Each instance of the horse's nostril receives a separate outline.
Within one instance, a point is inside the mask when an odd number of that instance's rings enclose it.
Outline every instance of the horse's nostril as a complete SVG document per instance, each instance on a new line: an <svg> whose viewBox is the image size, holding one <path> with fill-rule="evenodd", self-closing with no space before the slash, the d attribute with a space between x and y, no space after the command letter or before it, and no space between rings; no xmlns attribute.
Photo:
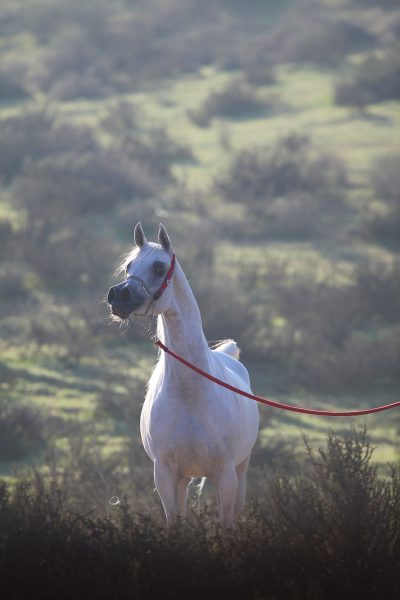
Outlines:
<svg viewBox="0 0 400 600"><path fill-rule="evenodd" d="M119 297L122 302L128 302L130 298L129 289L126 287L120 291Z"/></svg>
<svg viewBox="0 0 400 600"><path fill-rule="evenodd" d="M110 305L113 301L115 297L115 295L114 288L111 288L108 293L107 300Z"/></svg>

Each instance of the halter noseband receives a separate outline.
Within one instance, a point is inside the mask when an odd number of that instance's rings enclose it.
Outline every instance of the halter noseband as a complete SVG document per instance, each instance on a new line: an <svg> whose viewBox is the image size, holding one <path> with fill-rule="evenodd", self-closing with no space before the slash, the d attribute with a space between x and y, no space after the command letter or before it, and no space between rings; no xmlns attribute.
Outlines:
<svg viewBox="0 0 400 600"><path fill-rule="evenodd" d="M140 282L144 290L150 299L148 305L144 314L139 316L146 316L152 304L156 301L161 297L168 286L172 277L175 267L175 253L172 256L170 267L159 289L155 292L151 293L148 286L144 280L139 277L135 275L129 275L126 279L132 279L136 280Z"/></svg>

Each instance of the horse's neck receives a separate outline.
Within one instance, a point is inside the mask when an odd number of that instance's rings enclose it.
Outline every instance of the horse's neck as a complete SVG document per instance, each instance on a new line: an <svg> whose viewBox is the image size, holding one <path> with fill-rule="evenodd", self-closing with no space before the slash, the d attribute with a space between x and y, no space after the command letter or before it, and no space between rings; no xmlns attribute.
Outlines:
<svg viewBox="0 0 400 600"><path fill-rule="evenodd" d="M208 368L209 360L209 349L203 331L200 311L190 286L181 268L177 262L173 277L174 293L171 304L167 311L158 317L158 335L161 341L174 351L190 361L195 362L200 368ZM186 375L188 370L180 364L173 358L168 356L169 366L175 369L185 370Z"/></svg>

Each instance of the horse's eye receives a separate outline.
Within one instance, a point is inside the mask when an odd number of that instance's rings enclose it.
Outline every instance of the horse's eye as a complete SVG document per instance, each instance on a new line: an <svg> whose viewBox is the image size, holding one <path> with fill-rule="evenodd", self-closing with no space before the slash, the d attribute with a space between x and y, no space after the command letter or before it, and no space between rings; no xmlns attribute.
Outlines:
<svg viewBox="0 0 400 600"><path fill-rule="evenodd" d="M153 265L153 270L154 274L158 277L160 277L164 275L166 271L166 267L164 263L160 262L155 262Z"/></svg>

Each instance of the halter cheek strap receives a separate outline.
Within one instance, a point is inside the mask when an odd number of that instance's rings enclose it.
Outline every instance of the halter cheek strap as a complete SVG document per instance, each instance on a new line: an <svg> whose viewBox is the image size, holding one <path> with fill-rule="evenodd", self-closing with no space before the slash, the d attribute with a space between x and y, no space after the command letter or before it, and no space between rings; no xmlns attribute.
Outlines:
<svg viewBox="0 0 400 600"><path fill-rule="evenodd" d="M170 280L171 280L175 267L175 254L172 255L171 263L170 267L159 289L152 295L152 299L153 301L157 301L162 295L169 284Z"/></svg>

